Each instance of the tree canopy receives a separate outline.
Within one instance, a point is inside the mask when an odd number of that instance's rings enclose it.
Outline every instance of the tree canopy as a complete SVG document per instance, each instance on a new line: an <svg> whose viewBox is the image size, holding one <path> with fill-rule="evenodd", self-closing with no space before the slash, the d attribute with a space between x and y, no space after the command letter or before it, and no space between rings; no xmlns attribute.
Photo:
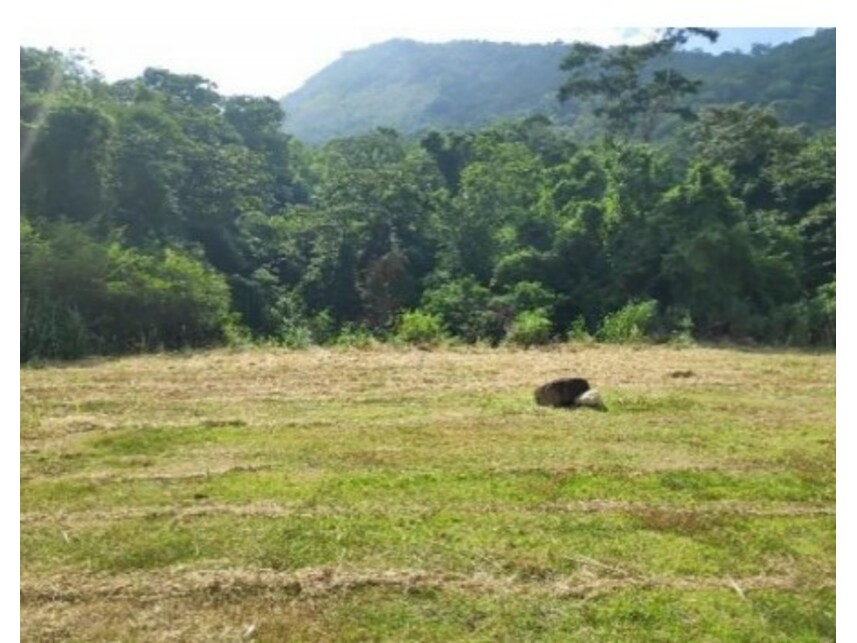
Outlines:
<svg viewBox="0 0 857 643"><path fill-rule="evenodd" d="M560 88L558 94L561 101L566 101L573 97L579 100L595 100L594 115L604 119L609 134L626 138L638 135L644 140L651 140L659 116L670 114L689 120L693 118L693 113L682 99L691 94L697 93L702 81L690 79L672 67L651 69L652 63L672 53L695 35L715 42L719 34L715 30L696 28L668 28L661 31L657 39L641 45L624 45L608 48L582 42L575 43L561 65L562 70L569 72L569 76Z"/></svg>
<svg viewBox="0 0 857 643"><path fill-rule="evenodd" d="M256 340L303 346L309 342L352 342L369 337L425 342L433 338L530 344L565 338L676 337L801 344L835 343L835 133L786 126L773 109L738 103L698 109L697 118L656 143L644 139L651 118L675 109L688 84L659 74L634 76L654 56L693 33L680 30L641 52L575 48L570 69L608 70L590 86L596 94L618 72L637 102L623 90L606 96L604 136L592 141L540 117L510 121L467 132L429 131L412 138L388 127L311 148L283 133L284 112L271 98L221 95L207 79L151 68L135 79L110 84L60 53L21 49L21 360L55 358Z"/></svg>

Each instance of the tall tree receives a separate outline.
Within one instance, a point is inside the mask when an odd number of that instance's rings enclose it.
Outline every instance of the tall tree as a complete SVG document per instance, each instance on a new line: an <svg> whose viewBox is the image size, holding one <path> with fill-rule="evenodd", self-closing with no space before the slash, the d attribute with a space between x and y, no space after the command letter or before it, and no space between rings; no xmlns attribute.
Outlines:
<svg viewBox="0 0 857 643"><path fill-rule="evenodd" d="M692 118L692 112L680 101L686 96L697 92L701 84L670 68L652 69L652 63L684 44L693 36L700 36L714 42L719 34L715 30L696 28L668 28L661 31L657 40L638 46L623 45L613 48L606 48L589 43L575 43L560 67L571 74L559 90L559 98L563 103L571 98L586 100L596 99L594 113L605 120L610 135L626 139L637 136L650 141L661 114L673 114L684 119Z"/></svg>
<svg viewBox="0 0 857 643"><path fill-rule="evenodd" d="M114 128L113 121L101 107L84 98L64 100L50 107L41 122L34 126L32 143L28 144L27 155L21 166L22 207L35 215L55 220L64 217L81 222L104 219L110 209L110 143Z"/></svg>

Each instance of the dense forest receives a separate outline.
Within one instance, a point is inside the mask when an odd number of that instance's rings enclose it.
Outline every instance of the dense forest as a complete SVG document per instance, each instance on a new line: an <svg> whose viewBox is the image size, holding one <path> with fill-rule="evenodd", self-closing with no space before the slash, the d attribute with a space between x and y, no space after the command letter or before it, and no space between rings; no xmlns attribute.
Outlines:
<svg viewBox="0 0 857 643"><path fill-rule="evenodd" d="M137 78L108 84L74 58L56 52L21 48L21 280L20 347L22 361L259 341L295 346L332 343L354 345L377 339L429 344L441 340L529 345L558 341L728 341L799 345L835 344L835 141L833 104L814 107L816 84L793 82L792 117L809 109L817 118L812 129L786 123L774 107L730 102L698 107L692 100L710 89L672 69L651 73L652 62L673 51L576 47L566 53L553 95L586 104L599 135L583 137L543 116L500 122L469 131L426 131L411 137L388 127L310 147L284 132L282 106L271 98L221 95L208 79L151 68Z"/></svg>
<svg viewBox="0 0 857 643"><path fill-rule="evenodd" d="M561 64L571 46L565 43L523 44L468 41L435 44L396 39L347 53L280 101L288 116L285 129L305 143L320 144L333 138L366 133L377 126L392 127L405 134L419 134L432 129L476 129L500 118L519 119L543 113L555 123L569 127L575 137L596 138L600 130L587 105L573 99L561 104L556 99L556 89L564 80ZM827 128L835 126L835 73L836 43L835 30L829 29L775 47L756 45L751 52L726 52L716 55L702 51L697 40L652 62L648 74L661 67L671 67L690 77L703 78L706 84L688 101L693 107L736 102L772 107L784 124Z"/></svg>

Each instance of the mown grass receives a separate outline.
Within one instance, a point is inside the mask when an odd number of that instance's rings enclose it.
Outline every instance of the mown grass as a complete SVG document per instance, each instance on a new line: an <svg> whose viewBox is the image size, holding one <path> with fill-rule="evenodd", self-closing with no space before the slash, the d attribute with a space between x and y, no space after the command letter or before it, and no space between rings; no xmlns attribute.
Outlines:
<svg viewBox="0 0 857 643"><path fill-rule="evenodd" d="M835 630L835 356L738 350L605 347L539 350L246 350L139 357L21 370L21 637L85 640L560 640L834 640ZM610 412L552 410L533 405L532 389L550 378L585 375L602 391Z"/></svg>

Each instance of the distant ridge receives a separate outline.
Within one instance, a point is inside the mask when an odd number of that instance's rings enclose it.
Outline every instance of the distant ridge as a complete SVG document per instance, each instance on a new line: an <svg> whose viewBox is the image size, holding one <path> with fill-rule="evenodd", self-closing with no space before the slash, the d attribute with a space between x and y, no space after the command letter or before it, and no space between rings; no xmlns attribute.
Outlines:
<svg viewBox="0 0 857 643"><path fill-rule="evenodd" d="M379 127L390 127L409 134L429 129L461 129L479 127L495 120L522 117L540 113L564 123L573 123L581 108L573 103L560 106L555 94L565 75L558 69L570 46L566 43L528 44L463 41L438 44L397 39L346 53L281 101L287 115L286 130L305 142L319 144L335 137L353 135ZM772 105L787 123L805 123L814 128L835 126L835 30L828 29L777 47L758 47L751 53L728 52L716 55L695 51L677 52L668 63L706 82L695 103L714 103L742 101Z"/></svg>

